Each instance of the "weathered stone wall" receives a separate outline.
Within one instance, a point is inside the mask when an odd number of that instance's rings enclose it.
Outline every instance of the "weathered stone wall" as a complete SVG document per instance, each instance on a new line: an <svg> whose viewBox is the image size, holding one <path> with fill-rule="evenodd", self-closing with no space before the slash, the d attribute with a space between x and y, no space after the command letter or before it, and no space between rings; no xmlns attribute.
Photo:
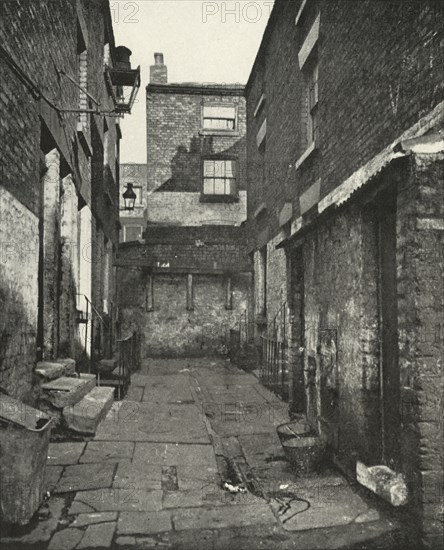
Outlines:
<svg viewBox="0 0 444 550"><path fill-rule="evenodd" d="M382 443L380 406L380 321L378 227L384 204L360 204L360 193L333 215L326 211L318 218L319 202L353 175L355 182L382 184L397 188L396 237L397 290L390 295L399 309L397 322L399 381L393 389L394 400L400 390L401 426L393 439L400 444L401 463L392 467L401 469L409 482L411 525L421 525L425 540L431 544L442 539L442 488L443 466L437 442L442 440L442 424L436 411L442 406L442 235L442 160L417 155L409 170L395 163L392 169L373 159L408 131L413 135L442 128L442 66L443 8L438 2L359 2L359 9L351 10L347 0L310 2L298 26L294 20L302 3L277 0L247 86L248 223L250 250L255 256L255 275L260 271L259 250L267 244L267 310L278 307L282 259L271 253L269 245L277 239L283 223L291 221L292 245L303 253L288 253L303 264L305 290L303 313L305 325L304 365L307 388L306 411L335 451L341 464L352 473L357 459L373 463L381 461ZM306 104L304 76L297 58L318 8L320 15L319 38L311 55L318 58L318 89L317 136L311 152L304 158ZM334 357L332 340L336 339L337 367L326 373L326 365ZM266 138L258 149L257 137L266 119ZM292 203L291 219L284 217L286 203ZM290 312L293 320L301 313L297 310ZM256 280L256 288L260 293L263 286Z"/></svg>
<svg viewBox="0 0 444 550"><path fill-rule="evenodd" d="M333 217L313 229L303 240L305 349L304 354L307 413L311 421L331 446L339 463L353 476L357 459L369 465L388 461L384 454L381 382L382 371L380 279L381 275L378 242L378 211L383 209L385 202L352 202ZM443 333L442 326L443 296L443 221L442 180L444 173L444 160L437 155L418 155L386 170L380 180L397 190L396 239L397 292L394 298L398 313L399 380L391 399L396 400L396 390L400 389L399 407L400 425L397 433L398 459L390 459L390 467L404 474L409 489L409 502L406 508L416 525L421 525L424 539L433 545L443 537L442 502L443 467L442 460ZM323 335L332 331L336 339L337 364L333 372L323 358Z"/></svg>
<svg viewBox="0 0 444 550"><path fill-rule="evenodd" d="M152 310L147 307L148 299L147 295L150 291L149 275L119 268L125 281L120 283L120 305L123 322L122 330L124 334L129 333L134 330L140 330L143 340L142 354L146 357L174 357L207 356L217 353L222 343L225 332L234 326L248 306L248 293L251 285L250 274L238 274L232 276L232 309L226 309L226 278L221 275L212 275L196 274L192 276L193 286L193 310L187 309L187 274L169 274L157 273L153 275Z"/></svg>
<svg viewBox="0 0 444 550"><path fill-rule="evenodd" d="M421 155L417 153L411 161L409 177L404 179L399 185L398 204L398 278L399 342L403 431L401 443L404 460L404 468L411 484L413 498L426 540L437 547L441 544L444 531L443 502L444 471L443 464L443 411L444 377L443 371L444 355L444 283L443 279L444 265L444 154Z"/></svg>
<svg viewBox="0 0 444 550"><path fill-rule="evenodd" d="M144 355L184 356L214 353L221 344L223 335L239 321L239 317L248 307L248 300L251 287L251 268L246 251L243 228L228 226L188 227L177 226L173 227L154 227L148 230L144 244L129 243L120 245L118 258L119 288L119 307L124 319L123 331L139 327L144 337Z"/></svg>
<svg viewBox="0 0 444 550"><path fill-rule="evenodd" d="M1 338L1 387L12 395L21 397L32 393L32 372L38 355L48 359L74 354L77 359L82 350L79 346L79 328L76 321L77 293L82 290L91 299L91 269L85 267L91 264L91 223L99 223L110 242L117 243L118 191L116 156L119 133L115 117L107 117L106 126L102 116L59 111L93 107L84 95L60 70L81 83L92 96L100 100L102 109L107 112L113 108L103 79L104 44L108 42L114 48L109 5L97 0L62 0L55 2L18 1L0 3L0 39L5 52L0 61L0 100L2 111L0 138L2 145L1 174L2 209L1 214L2 248L6 242L16 250L24 250L29 261L24 262L21 254L5 254L1 261L2 314L9 321ZM80 35L88 52L79 60ZM78 215L87 208L91 216ZM105 147L105 125L109 130ZM40 299L42 318L37 314ZM85 73L80 77L79 67L84 67ZM40 257L41 279L39 286L39 253ZM21 218L10 216L8 212L19 214ZM28 251L35 250L33 259Z"/></svg>
<svg viewBox="0 0 444 550"><path fill-rule="evenodd" d="M0 241L1 245L0 270L0 387L19 398L29 400L32 382L30 365L34 363L36 354L35 343L37 327L37 295L38 257L38 218L8 191L0 186Z"/></svg>

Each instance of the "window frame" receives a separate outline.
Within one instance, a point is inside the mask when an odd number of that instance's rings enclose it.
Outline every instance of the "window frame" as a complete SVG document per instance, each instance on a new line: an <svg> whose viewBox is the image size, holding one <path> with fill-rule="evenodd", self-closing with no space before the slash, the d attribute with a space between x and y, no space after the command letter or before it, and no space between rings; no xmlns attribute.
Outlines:
<svg viewBox="0 0 444 550"><path fill-rule="evenodd" d="M238 104L229 102L204 102L201 106L201 128L200 133L204 134L219 135L239 135L238 124ZM205 107L233 108L234 112L234 119L229 118L217 117L204 117ZM211 128L205 127L205 120L233 120L233 128Z"/></svg>
<svg viewBox="0 0 444 550"><path fill-rule="evenodd" d="M201 167L202 173L201 202L233 202L238 201L239 171L239 163L237 157L209 157L202 158ZM224 177L215 177L211 178L205 177L205 163L209 162L221 162L225 163L230 162L232 163L234 177L231 178L226 176L226 167L224 171ZM205 193L205 179L224 180L224 187L226 190L226 180L234 180L232 184L233 187L230 193ZM214 167L214 173L216 173L216 169Z"/></svg>

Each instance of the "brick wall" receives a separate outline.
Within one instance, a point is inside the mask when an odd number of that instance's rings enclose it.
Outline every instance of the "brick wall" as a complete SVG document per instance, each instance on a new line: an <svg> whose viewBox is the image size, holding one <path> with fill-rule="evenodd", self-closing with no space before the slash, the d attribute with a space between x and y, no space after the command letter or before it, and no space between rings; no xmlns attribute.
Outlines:
<svg viewBox="0 0 444 550"><path fill-rule="evenodd" d="M246 127L245 100L242 96L243 89L229 95L212 93L197 85L189 90L186 88L172 92L168 85L158 86L148 85L147 90L147 147L148 169L148 188L163 191L188 192L200 192L202 188L202 157L222 153L239 157L239 168L238 189L243 191L246 187L245 152L245 139ZM213 102L237 105L238 112L238 129L230 135L217 135L217 133L205 135L201 132L202 122L202 105Z"/></svg>
<svg viewBox="0 0 444 550"><path fill-rule="evenodd" d="M146 235L145 244L121 244L119 251L119 259L142 261L148 266L181 269L195 269L237 271L242 270L247 271L251 269L246 250L243 228L224 226L209 226L207 227L160 227L149 229Z"/></svg>
<svg viewBox="0 0 444 550"><path fill-rule="evenodd" d="M124 331L139 328L144 336L144 355L184 356L214 354L222 342L222 337L229 328L233 328L242 313L247 309L251 282L251 268L246 251L243 228L227 226L188 227L149 227L144 244L121 244L119 250L119 306L124 319ZM192 273L193 309L186 308L190 297L187 286ZM231 299L227 297L228 290L227 277L231 277Z"/></svg>
<svg viewBox="0 0 444 550"><path fill-rule="evenodd" d="M444 99L444 88L441 76L444 63L442 45L443 35L443 9L440 3L432 1L380 2L365 0L359 3L359 9L351 9L348 1L320 1L319 78L319 129L316 152L296 170L295 165L304 150L301 125L303 104L301 72L298 63L298 53L307 30L293 24L301 2L278 0L276 4L246 90L247 103L249 192L248 217L253 237L267 224L274 236L279 232L278 215L285 202L292 202L295 218L300 214L299 196L321 177L320 200ZM257 151L256 136L264 118L268 119L265 152ZM254 211L263 201L267 207L266 216L260 224L251 218ZM255 118L253 113L263 92L267 95L265 105Z"/></svg>
<svg viewBox="0 0 444 550"><path fill-rule="evenodd" d="M114 49L112 30L105 30L105 20L111 21L108 4L95 0L90 1L62 0L55 2L18 1L1 3L0 32L2 51L0 58L0 100L3 114L0 126L2 148L0 188L5 207L1 212L1 243L11 243L15 250L35 249L35 259L24 263L20 254L5 254L0 263L2 314L9 315L8 328L2 326L0 353L1 387L13 396L23 397L32 395L32 373L38 353L49 359L74 354L78 340L78 327L76 323L76 295L80 283L79 264L85 264L79 244L88 245L78 225L78 209L91 208L94 221L100 225L110 241L117 243L118 187L115 150L119 134L114 118L107 117L108 135L107 156L104 152L104 117L86 114L82 115L83 136L78 133L79 114L73 113L57 113L57 109L75 109L79 107L80 91L60 70L79 82L78 27L88 43L86 62L88 92L99 101L104 112L112 108L103 77L104 44L108 40ZM40 295L43 314L41 343L37 331L37 302ZM38 284L39 246L41 244L42 284ZM102 196L107 190L111 200L104 202ZM37 221L39 216L43 216L42 226ZM91 192L91 178L96 182ZM16 219L9 213L21 214ZM81 287L90 288L91 282Z"/></svg>
<svg viewBox="0 0 444 550"><path fill-rule="evenodd" d="M444 97L442 79L443 8L439 2L360 2L351 10L349 1L306 3L320 7L320 27L317 47L319 74L318 134L313 153L302 161L305 145L303 79L297 57L308 30L310 16L297 27L294 20L301 3L277 0L246 90L247 103L248 211L247 232L255 260L255 276L260 272L259 250L267 245L267 310L278 307L285 269L283 258L273 249L285 236L280 215L286 202L292 202L291 233L298 233L286 247L290 264L298 264L304 275L303 308L290 311L293 327L289 347L303 346L304 381L300 381L300 361L293 349L289 356L296 382L306 388L305 411L334 451L338 461L352 476L358 459L370 464L385 463L404 474L409 487L408 526L430 546L438 545L443 535L442 498L443 468L437 442L442 440L442 373L442 294L442 237L443 233L442 190L438 183L443 177L442 155L412 155L410 159L388 163L371 174L366 164L416 124L425 131L424 117L428 117L430 134L443 130L438 108ZM386 205L382 189L396 190L396 283L390 294L396 319L395 366L399 368L399 378L392 387L393 402L400 398L392 418L401 417L392 439L399 444L399 457L394 459L384 447L380 389L382 366L380 254L386 235L378 241L378 228ZM316 204L354 174L367 186L354 194L348 203L318 217ZM334 337L337 354L334 370L327 367L333 356L325 359L326 340ZM264 144L259 150L255 139L265 119L267 130ZM301 211L301 197L316 208ZM297 336L301 314L305 327L302 339ZM287 289L291 291L291 270L286 266ZM257 108L262 94L266 96L262 109Z"/></svg>
<svg viewBox="0 0 444 550"><path fill-rule="evenodd" d="M202 85L164 85L150 84L147 88L147 127L148 189L156 190L148 197L148 222L154 224L163 223L189 225L201 225L215 223L230 223L238 225L246 219L246 156L245 143L246 124L245 101L242 87L221 86L217 89ZM203 159L217 157L237 160L236 185L239 199L228 203L218 201L210 204L201 202L201 194L203 190ZM216 104L235 105L237 112L237 126L233 132L202 131L202 111L204 104Z"/></svg>
<svg viewBox="0 0 444 550"><path fill-rule="evenodd" d="M168 192L156 192L150 195L148 201L148 209L147 216L149 225L148 233L153 225L170 223L175 225L192 226L198 226L216 224L221 224L240 225L246 218L246 213L247 195L246 191L239 191L239 201L226 203L222 202L211 203L201 202L201 194L193 192Z"/></svg>
<svg viewBox="0 0 444 550"><path fill-rule="evenodd" d="M222 275L193 275L194 310L187 310L187 274L153 274L153 309L148 312L146 295L149 290L148 275L121 268L122 278L120 282L120 305L123 321L123 333L140 330L143 340L142 354L146 357L160 356L171 357L208 356L218 353L226 330L233 328L247 307L248 294L250 286L250 274L237 274L232 277L232 310L226 310L226 281Z"/></svg>

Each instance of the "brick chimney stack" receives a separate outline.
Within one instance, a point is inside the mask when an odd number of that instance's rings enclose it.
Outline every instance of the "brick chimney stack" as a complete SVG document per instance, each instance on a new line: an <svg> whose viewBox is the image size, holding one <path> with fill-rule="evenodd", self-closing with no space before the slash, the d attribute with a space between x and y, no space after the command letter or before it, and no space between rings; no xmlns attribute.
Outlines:
<svg viewBox="0 0 444 550"><path fill-rule="evenodd" d="M164 63L164 58L163 53L154 53L155 64L150 67L150 83L157 84L168 84L167 67Z"/></svg>

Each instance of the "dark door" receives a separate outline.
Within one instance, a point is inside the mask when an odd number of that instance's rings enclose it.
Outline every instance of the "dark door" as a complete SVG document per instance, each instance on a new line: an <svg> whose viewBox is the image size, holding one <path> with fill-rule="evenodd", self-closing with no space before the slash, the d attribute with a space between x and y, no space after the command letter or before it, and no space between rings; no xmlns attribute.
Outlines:
<svg viewBox="0 0 444 550"><path fill-rule="evenodd" d="M306 401L305 396L304 357L305 337L304 333L305 329L304 320L304 292L303 259L302 248L297 248L290 256L289 265L290 275L289 302L291 310L291 324L292 338L295 343L295 351L293 355L293 364L289 366L292 370L292 388L290 388L290 412L295 413L301 413L305 412Z"/></svg>
<svg viewBox="0 0 444 550"><path fill-rule="evenodd" d="M397 289L396 238L396 193L387 193L378 200L378 244L379 266L379 310L380 332L380 381L381 425L382 460L388 466L396 468L399 460L400 412L400 382L398 358L398 322Z"/></svg>

